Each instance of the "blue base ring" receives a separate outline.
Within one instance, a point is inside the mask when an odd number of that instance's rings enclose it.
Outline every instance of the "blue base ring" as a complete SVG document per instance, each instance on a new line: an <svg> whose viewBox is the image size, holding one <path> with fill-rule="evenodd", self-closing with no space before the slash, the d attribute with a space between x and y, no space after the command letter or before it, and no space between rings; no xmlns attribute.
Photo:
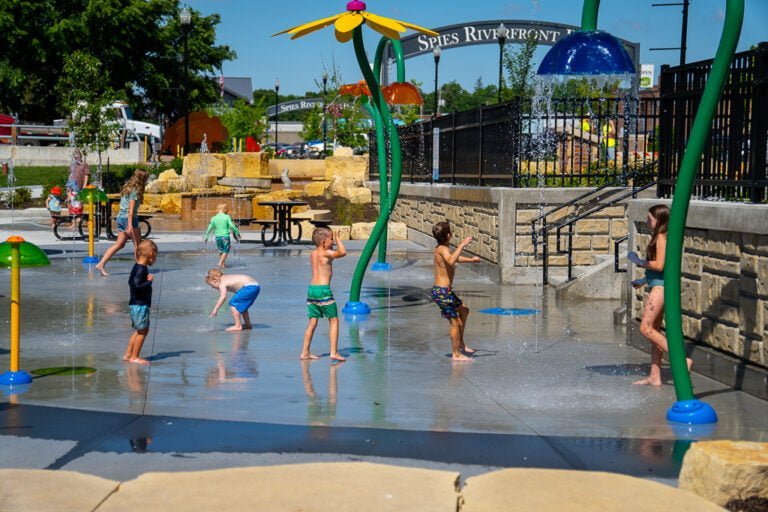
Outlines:
<svg viewBox="0 0 768 512"><path fill-rule="evenodd" d="M83 258L82 263L85 264L96 264L99 262L99 258L95 256L87 256Z"/></svg>
<svg viewBox="0 0 768 512"><path fill-rule="evenodd" d="M370 309L368 305L362 302L347 302L344 307L342 311L343 313L353 315L365 315L370 314Z"/></svg>
<svg viewBox="0 0 768 512"><path fill-rule="evenodd" d="M32 378L30 374L24 371L20 370L15 372L7 371L0 375L0 385L4 385L11 386L27 384L32 383Z"/></svg>
<svg viewBox="0 0 768 512"><path fill-rule="evenodd" d="M668 411L666 417L668 421L673 422L687 424L707 424L716 423L718 419L716 411L708 404L699 400L688 400L675 402Z"/></svg>
<svg viewBox="0 0 768 512"><path fill-rule="evenodd" d="M390 263L386 262L375 262L371 267L371 271L382 272L389 272L392 270L392 266Z"/></svg>

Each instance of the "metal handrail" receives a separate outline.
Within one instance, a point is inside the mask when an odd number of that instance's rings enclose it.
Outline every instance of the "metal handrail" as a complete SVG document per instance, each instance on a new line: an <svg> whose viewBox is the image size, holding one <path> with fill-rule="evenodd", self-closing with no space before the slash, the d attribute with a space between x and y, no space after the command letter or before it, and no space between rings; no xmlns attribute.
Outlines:
<svg viewBox="0 0 768 512"><path fill-rule="evenodd" d="M560 253L567 253L568 271L568 282L573 279L572 273L573 261L573 250L571 241L573 236L573 227L575 223L587 217L604 209L612 206L649 188L656 185L656 180L639 188L623 194L609 202L601 204L582 213L562 224L558 225L556 229L557 237L557 245L559 249L560 244L559 239L563 228L568 227L568 245L567 250ZM545 258L543 264L544 284L547 284L547 275L548 263Z"/></svg>
<svg viewBox="0 0 768 512"><path fill-rule="evenodd" d="M577 204L584 199L594 194L601 192L607 188L619 186L619 183L626 182L631 179L635 179L652 169L657 165L658 161L654 160L629 173L619 176L613 181L600 186L584 193L543 213L531 221L532 231L532 240L534 253L534 257L538 257L538 237L544 235L544 244L546 244L546 239L547 231L559 226L565 225L565 222L561 222L553 226L547 227L547 217L563 209ZM618 191L610 191L610 193L594 197L586 204L593 203L598 203L606 198L618 193ZM635 189L633 181L633 196L649 187L646 186L640 189ZM538 230L536 226L538 222L542 222L542 228ZM559 245L558 239L558 252L560 252Z"/></svg>
<svg viewBox="0 0 768 512"><path fill-rule="evenodd" d="M628 270L625 268L619 268L619 245L629 239L629 235L624 236L619 238L614 241L614 271L617 273L626 273Z"/></svg>

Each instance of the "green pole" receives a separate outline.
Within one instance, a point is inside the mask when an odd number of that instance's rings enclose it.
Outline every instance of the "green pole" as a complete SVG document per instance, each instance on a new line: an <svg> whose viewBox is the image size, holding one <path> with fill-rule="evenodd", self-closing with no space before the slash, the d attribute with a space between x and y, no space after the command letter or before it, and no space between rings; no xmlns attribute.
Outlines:
<svg viewBox="0 0 768 512"><path fill-rule="evenodd" d="M387 169L386 151L386 144L385 140L379 138L384 136L384 132L379 130L377 125L377 136L378 158L380 174L380 205L386 205L392 214L397 196L389 193L387 175L391 169ZM401 83L405 81L405 67L401 41L382 37L379 42L375 55L373 69L374 75L378 80L381 76L381 69L383 57L385 51L388 43L392 45L397 66L397 82ZM386 264L387 239L387 231L383 230L378 243L378 256L377 261L381 264ZM399 192L399 177L398 179L397 188ZM382 107L387 108L384 101ZM380 118L374 122L381 122Z"/></svg>
<svg viewBox="0 0 768 512"><path fill-rule="evenodd" d="M390 204L394 205L400 187L401 169L401 159L399 139L390 114L385 102L379 86L378 81L370 67L364 46L361 27L355 29L353 36L354 47L359 66L372 94L373 107L377 109L381 115L383 124L387 127L392 155L392 186L390 194ZM359 303L360 295L364 274L374 250L382 234L386 229L391 209L382 207L377 221L357 263L350 288L350 302Z"/></svg>
<svg viewBox="0 0 768 512"><path fill-rule="evenodd" d="M678 401L692 400L694 396L685 358L681 303L681 268L686 220L697 169L710 133L711 125L718 101L726 82L730 65L740 36L744 10L744 0L727 0L726 13L723 31L717 51L693 125L680 168L674 192L668 229L664 274L665 318L670 362Z"/></svg>
<svg viewBox="0 0 768 512"><path fill-rule="evenodd" d="M388 180L388 176L385 135L382 121L380 113L367 100L363 105L373 120L376 132L377 150L378 165L379 169L380 193L380 208L389 208ZM383 236L378 243L378 262L382 263L386 262L386 246L387 237Z"/></svg>
<svg viewBox="0 0 768 512"><path fill-rule="evenodd" d="M583 5L581 25L581 31L584 32L597 30L597 23L600 0L585 0Z"/></svg>

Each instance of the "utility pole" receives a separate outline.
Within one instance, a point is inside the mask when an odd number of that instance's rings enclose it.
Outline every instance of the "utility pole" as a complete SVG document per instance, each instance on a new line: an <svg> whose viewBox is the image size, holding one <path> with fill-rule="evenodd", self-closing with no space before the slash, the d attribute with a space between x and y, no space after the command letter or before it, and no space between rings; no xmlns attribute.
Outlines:
<svg viewBox="0 0 768 512"><path fill-rule="evenodd" d="M686 62L687 39L688 17L690 0L683 0L682 2L668 3L660 3L652 4L652 7L667 6L682 6L681 42L679 47L672 47L650 48L650 51L680 50L680 60L679 65L683 66Z"/></svg>

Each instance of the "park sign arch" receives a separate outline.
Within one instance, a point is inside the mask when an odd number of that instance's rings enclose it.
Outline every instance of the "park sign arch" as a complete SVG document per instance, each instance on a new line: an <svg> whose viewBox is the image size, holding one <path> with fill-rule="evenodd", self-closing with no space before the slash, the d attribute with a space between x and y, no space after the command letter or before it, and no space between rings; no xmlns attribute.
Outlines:
<svg viewBox="0 0 768 512"><path fill-rule="evenodd" d="M323 107L323 98L304 98L302 99L293 100L273 105L267 107L267 118L274 118L277 112L281 115L287 113L305 110L310 110L316 107ZM345 103L340 103L345 108L351 105ZM338 101L334 103L339 104Z"/></svg>
<svg viewBox="0 0 768 512"><path fill-rule="evenodd" d="M304 110L310 110L316 107L322 107L324 101L320 98L304 98L281 103L277 105L272 105L267 108L267 117L271 118L275 117L276 113L283 114Z"/></svg>
<svg viewBox="0 0 768 512"><path fill-rule="evenodd" d="M430 53L438 46L443 50L465 46L483 44L498 44L498 27L502 22L507 30L506 43L519 44L525 43L529 37L535 38L540 45L554 46L562 37L581 29L577 26L546 22L522 20L485 20L452 25L432 29L439 36L430 36L418 33L405 37L401 39L403 57L406 59ZM627 50L637 71L640 53L640 45L623 39L619 39ZM390 43L385 54L388 63L395 59L393 48ZM382 84L389 83L388 74L388 66L382 66Z"/></svg>

